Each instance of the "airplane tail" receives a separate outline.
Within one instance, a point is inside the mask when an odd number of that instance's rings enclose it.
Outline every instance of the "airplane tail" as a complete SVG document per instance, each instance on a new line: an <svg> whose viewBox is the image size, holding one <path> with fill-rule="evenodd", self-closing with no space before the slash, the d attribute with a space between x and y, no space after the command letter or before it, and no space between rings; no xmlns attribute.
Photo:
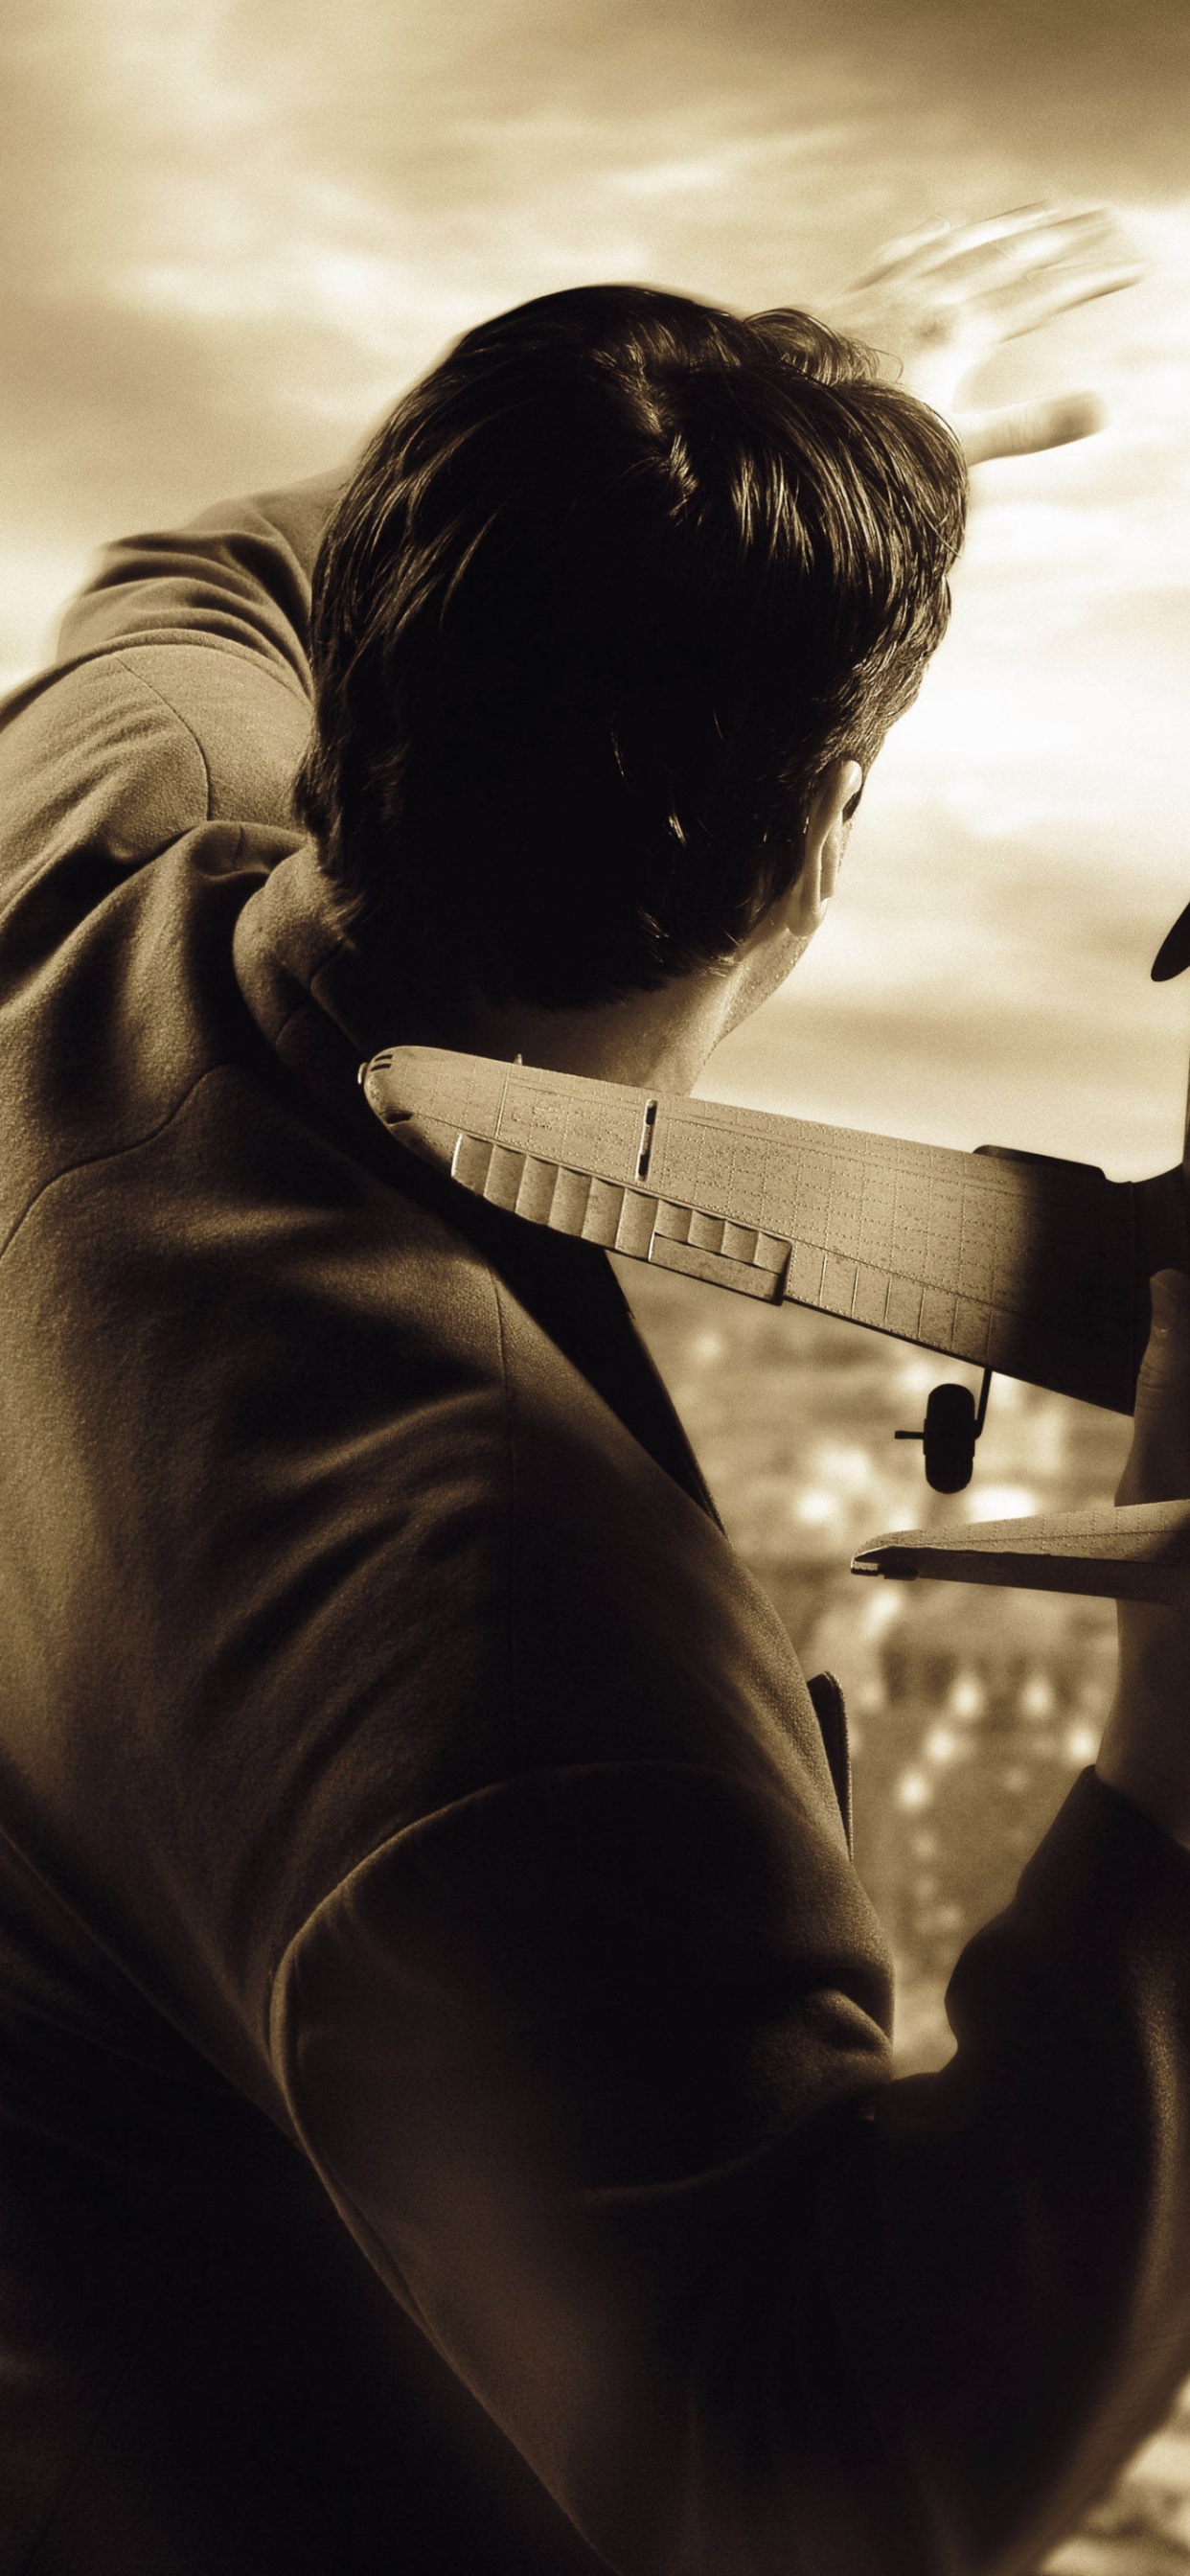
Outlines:
<svg viewBox="0 0 1190 2576"><path fill-rule="evenodd" d="M1167 1603L1185 1596L1190 1580L1190 1500L1087 1509L1077 1512L886 1534L868 1543L852 1561L852 1573L907 1581L921 1577Z"/></svg>

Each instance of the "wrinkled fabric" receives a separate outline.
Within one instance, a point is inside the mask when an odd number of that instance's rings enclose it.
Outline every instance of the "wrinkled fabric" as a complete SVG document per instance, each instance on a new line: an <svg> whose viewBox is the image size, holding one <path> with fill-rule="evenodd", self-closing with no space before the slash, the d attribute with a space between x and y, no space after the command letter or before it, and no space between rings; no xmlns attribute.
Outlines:
<svg viewBox="0 0 1190 2576"><path fill-rule="evenodd" d="M64 624L57 663L8 702L0 729L0 1480L0 2576L353 2576L618 2567L628 2576L961 2576L1026 2569L1160 2413L1190 2361L1190 1857L1089 1773L1077 1784L1008 1911L966 1948L951 1990L957 2057L939 2076L891 2081L888 1952L848 1856L837 1706L829 1761L810 1692L774 1613L733 1554L604 1256L484 1208L405 1157L365 1108L359 1058L399 1035L288 802L309 721L308 576L334 477L113 548Z"/></svg>

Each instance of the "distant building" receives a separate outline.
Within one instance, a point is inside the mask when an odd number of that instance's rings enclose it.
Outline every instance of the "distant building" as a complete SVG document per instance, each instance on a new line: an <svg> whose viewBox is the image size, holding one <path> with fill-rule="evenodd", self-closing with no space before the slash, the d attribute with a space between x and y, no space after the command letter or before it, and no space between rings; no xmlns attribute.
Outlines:
<svg viewBox="0 0 1190 2576"><path fill-rule="evenodd" d="M1023 1864L1044 1833L1078 1772L1094 1759L1114 1672L1114 1617L1109 1604L1064 1601L1047 1595L987 1591L963 1602L960 1618L950 1587L922 1584L878 1645L877 1670L863 1689L862 1737L856 1755L856 1860L905 1972L942 1981L970 1933L1008 1902Z"/></svg>
<svg viewBox="0 0 1190 2576"><path fill-rule="evenodd" d="M688 1430L730 1533L784 1620L808 1670L834 1668L847 1694L853 1738L857 1864L885 1923L903 1978L939 1992L967 1935L1009 1900L1021 1867L1099 1742L1114 1670L1115 1615L1110 1603L948 1584L860 1582L848 1572L854 1549L881 1530L1108 1500L1127 1445L1123 1419L1007 1381L995 1381L972 1485L963 1496L937 1496L925 1485L920 1448L892 1435L920 1424L929 1386L958 1371L952 1364L859 1328L794 1309L773 1309L624 1262L619 1273Z"/></svg>

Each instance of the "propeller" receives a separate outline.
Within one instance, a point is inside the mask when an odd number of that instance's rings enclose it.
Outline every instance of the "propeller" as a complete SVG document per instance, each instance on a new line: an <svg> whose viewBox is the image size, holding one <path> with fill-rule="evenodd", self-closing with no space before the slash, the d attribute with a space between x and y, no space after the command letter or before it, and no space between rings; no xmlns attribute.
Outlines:
<svg viewBox="0 0 1190 2576"><path fill-rule="evenodd" d="M1190 903L1177 918L1163 941L1151 968L1151 980L1164 982L1180 975L1190 963Z"/></svg>

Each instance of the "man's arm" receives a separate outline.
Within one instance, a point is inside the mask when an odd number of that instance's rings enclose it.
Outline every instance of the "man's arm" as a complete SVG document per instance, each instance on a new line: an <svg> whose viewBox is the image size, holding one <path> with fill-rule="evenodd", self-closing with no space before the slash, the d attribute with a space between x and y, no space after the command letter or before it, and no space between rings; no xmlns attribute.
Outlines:
<svg viewBox="0 0 1190 2576"><path fill-rule="evenodd" d="M1098 1773L1183 1844L1190 1845L1190 1585L1185 1599L1175 1604L1119 1603L1120 1654L1118 1687L1097 1759ZM1163 1271L1152 1282L1153 1328L1138 1381L1133 1446L1115 1499L1121 1503L1178 1500L1190 1495L1190 1283L1183 1272Z"/></svg>
<svg viewBox="0 0 1190 2576"><path fill-rule="evenodd" d="M324 528L350 468L345 466L281 492L214 506L180 531L133 536L103 550L90 580L64 614L55 662L10 696L0 714L0 794L4 802L5 876L45 867L69 849L87 847L120 871L140 864L197 825L226 821L293 834L292 783L310 734L311 684L307 658L311 571Z"/></svg>
<svg viewBox="0 0 1190 2576"><path fill-rule="evenodd" d="M1080 1783L1009 1908L963 1955L948 1999L959 2052L942 2074L892 2083L840 1894L813 1965L782 1947L781 1916L797 1879L822 1868L815 1838L731 1778L641 1766L539 1776L463 1804L381 1850L318 1910L285 1957L274 1998L275 2059L298 2134L371 2261L596 2548L630 2576L764 2576L791 2565L811 2576L996 2576L1032 2568L1165 2409L1190 2357L1190 1858L1090 1775Z"/></svg>
<svg viewBox="0 0 1190 2576"><path fill-rule="evenodd" d="M628 2575L1001 2576L1031 2568L1163 2412L1190 2358L1190 1855L1090 1772L1078 1783L1003 1915L966 1947L949 1992L958 2053L940 2075L891 2082L883 2026L887 2000L873 1923L826 1807L764 1755L763 1692L749 1681L763 1614L731 1612L710 1528L678 1532L601 1475L591 1447L549 1469L542 1432L518 1450L512 1662L522 1772L395 1835L327 1896L291 1941L274 1985L273 2058L297 2132L369 2257L595 2546Z"/></svg>
<svg viewBox="0 0 1190 2576"><path fill-rule="evenodd" d="M105 548L89 581L68 608L59 633L56 663L168 641L190 646L200 637L258 656L308 697L310 690L308 655L311 578L323 532L351 471L350 462L285 489L212 506L174 533L136 535Z"/></svg>

